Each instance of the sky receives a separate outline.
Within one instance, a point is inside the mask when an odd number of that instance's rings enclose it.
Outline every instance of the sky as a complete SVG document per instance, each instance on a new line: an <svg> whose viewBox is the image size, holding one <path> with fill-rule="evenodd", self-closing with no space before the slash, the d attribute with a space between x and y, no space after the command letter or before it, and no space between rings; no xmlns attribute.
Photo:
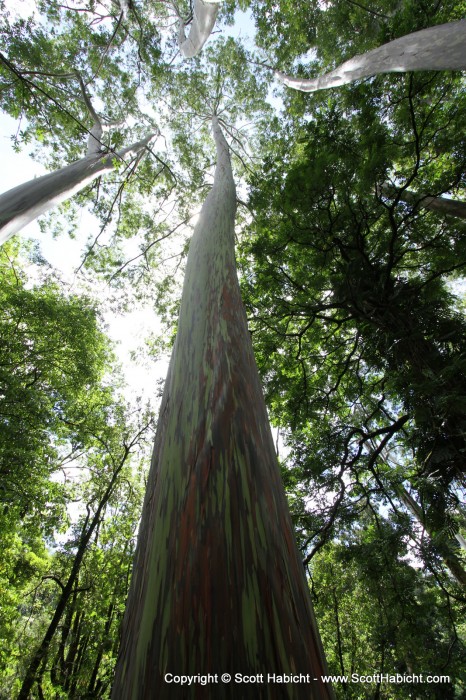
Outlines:
<svg viewBox="0 0 466 700"><path fill-rule="evenodd" d="M160 325L152 309L148 306L124 315L108 312L104 314L108 334L116 344L115 350L123 368L128 386L128 398L140 395L146 400L156 391L158 379L165 376L168 365L168 357L152 363L148 360L138 362L131 358L138 350L144 338L153 332L159 332ZM97 231L97 222L84 208L80 213L80 222L75 240L64 234L57 239L40 231L37 221L33 222L23 229L20 234L24 238L39 240L42 254L49 263L60 272L61 277L73 291L78 292L80 287L74 274L81 261L82 251L90 232ZM15 134L18 126L17 121L4 114L0 114L0 125L0 194L24 182L47 172L44 167L31 159L25 151L17 153L13 150L11 137ZM96 282L95 292L100 296L99 287Z"/></svg>
<svg viewBox="0 0 466 700"><path fill-rule="evenodd" d="M153 309L147 305L124 315L108 312L104 313L107 333L116 344L115 350L124 372L128 386L126 394L131 399L141 396L145 400L153 398L158 392L158 381L165 378L168 367L169 357L165 356L157 360L151 360L145 351L143 360L139 351L147 336L161 333L161 327ZM19 235L39 241L42 255L57 270L73 292L79 292L79 284L75 273L81 262L85 243L89 236L98 234L97 222L85 208L79 213L80 219L73 240L64 233L55 239L41 232L37 220L24 228ZM0 193L47 172L45 168L30 158L27 147L20 153L13 151L12 138L19 128L25 128L25 124L0 113L0 157L2 165L0 172ZM241 39L247 47L253 47L255 28L251 13L238 10L235 16L235 25L222 29L222 34ZM35 0L6 0L7 8L26 19L35 9ZM269 101L279 110L283 103L270 92ZM106 292L96 280L95 296L105 296ZM195 224L195 216L190 223ZM210 39L215 40L215 35Z"/></svg>
<svg viewBox="0 0 466 700"><path fill-rule="evenodd" d="M157 381L165 376L168 365L168 356L158 361L137 362L133 358L145 338L152 333L160 333L160 324L152 308L147 306L124 315L108 312L104 314L108 334L117 343L116 350L129 386L128 395L141 395L148 398L157 385ZM73 291L78 291L79 287L75 273L81 262L85 242L94 230L97 235L97 222L85 208L79 213L80 219L74 240L63 234L57 239L40 231L37 220L23 229L19 235L39 241L42 254L49 263L60 272L61 277ZM47 172L44 167L29 157L27 147L20 153L13 151L12 138L17 131L25 125L2 113L0 117L0 161L2 165L0 172L0 193ZM254 38L254 24L249 13L237 11L235 25L225 29L224 33L249 43ZM34 11L35 5L34 0L6 0L7 10L27 19ZM96 282L96 294L100 293Z"/></svg>
<svg viewBox="0 0 466 700"><path fill-rule="evenodd" d="M151 307L147 305L124 315L108 312L103 315L107 327L106 332L116 344L115 348L118 359L122 365L128 386L127 394L129 399L141 395L145 401L156 393L158 380L165 377L168 366L169 357L164 357L157 361L148 359L135 361L133 357L150 333L160 333L160 323ZM73 292L79 292L79 284L75 273L81 262L85 244L89 236L98 232L97 221L86 209L82 209L79 214L80 218L74 240L63 234L57 239L40 231L37 221L31 223L20 232L21 237L39 241L42 254L49 263L59 271L61 277ZM19 153L13 151L12 138L25 125L0 112L0 194L31 179L46 173L46 169L29 156L27 147ZM6 0L6 9L13 13L27 19L34 11L36 3L32 0ZM96 280L95 295L100 297L102 293Z"/></svg>

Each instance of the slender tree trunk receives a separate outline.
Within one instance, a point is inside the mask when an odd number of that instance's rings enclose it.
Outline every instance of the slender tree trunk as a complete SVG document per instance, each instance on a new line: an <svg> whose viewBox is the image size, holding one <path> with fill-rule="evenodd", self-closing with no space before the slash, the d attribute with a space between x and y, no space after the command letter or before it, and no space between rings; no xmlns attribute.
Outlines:
<svg viewBox="0 0 466 700"><path fill-rule="evenodd" d="M17 700L28 700L30 692L35 681L38 669L42 661L47 657L50 646L68 603L79 575L81 564L91 538L99 523L104 509L115 487L120 472L127 459L134 441L129 446L125 444L123 457L119 462L92 518L88 511L70 573L66 582L62 587L62 591L53 616L46 631L41 643L32 657L26 672Z"/></svg>
<svg viewBox="0 0 466 700"><path fill-rule="evenodd" d="M310 92L344 85L360 79L382 73L427 70L466 70L466 19L455 22L434 26L402 37L381 46L364 54L356 56L345 62L332 71L315 79L304 79L292 77L280 71L275 71L275 76L288 87L305 92Z"/></svg>
<svg viewBox="0 0 466 700"><path fill-rule="evenodd" d="M466 587L466 572L460 560L446 543L439 545L434 542L435 545L446 566L457 581ZM432 529L428 525L420 507L405 488L401 484L396 486L396 490L401 500L409 511L410 511L428 534L430 538L434 541Z"/></svg>
<svg viewBox="0 0 466 700"><path fill-rule="evenodd" d="M68 687L65 689L68 693L68 698L76 698L76 689L80 680L79 675L85 659L87 659L88 648L91 646L90 653L92 653L92 648L91 633L80 634L79 645L73 663L73 671L68 680Z"/></svg>
<svg viewBox="0 0 466 700"><path fill-rule="evenodd" d="M213 188L207 197L190 244L177 335L166 381L142 518L112 697L116 700L201 698L205 700L276 698L333 698L331 688L320 681L326 667L312 608L308 586L296 546L237 279L234 252L235 189L227 145L215 116L213 126L218 158ZM165 674L218 674L218 682L180 686L166 681ZM267 673L309 673L311 683L267 684ZM264 684L221 683L221 673L265 674Z"/></svg>
<svg viewBox="0 0 466 700"><path fill-rule="evenodd" d="M31 180L16 187L0 195L0 245L40 215L74 195L97 177L115 169L115 162L125 157L139 154L147 145L153 135L149 135L142 140L114 154L95 153L87 156L78 161L56 171Z"/></svg>
<svg viewBox="0 0 466 700"><path fill-rule="evenodd" d="M87 691L91 698L94 692L95 697L95 687L100 666L104 651L104 646L107 641L113 619L113 615L115 606L114 600L113 599L108 608L103 637L97 650L96 657L90 679L88 684Z"/></svg>
<svg viewBox="0 0 466 700"><path fill-rule="evenodd" d="M412 205L435 211L440 213L458 218L466 219L466 202L440 197L420 194L406 189L401 192L398 188L386 183L382 184L382 193L388 197L393 197L398 196L400 200Z"/></svg>
<svg viewBox="0 0 466 700"><path fill-rule="evenodd" d="M54 614L40 645L34 654L27 669L17 700L28 700L30 696L30 692L35 682L38 669L41 663L47 656L49 648L67 605L68 601L72 594L72 589L78 574L82 558L84 554L86 543L85 547L80 545L70 574L66 584L63 587L62 592L55 610Z"/></svg>
<svg viewBox="0 0 466 700"><path fill-rule="evenodd" d="M199 53L209 37L214 27L218 11L218 6L221 0L194 0L193 7L193 16L188 38L185 34L185 24L181 17L179 21L178 40L178 45L182 55L186 58L190 58L195 56Z"/></svg>
<svg viewBox="0 0 466 700"><path fill-rule="evenodd" d="M57 652L55 657L55 661L51 664L50 675L51 681L53 686L64 685L68 674L68 664L65 658L65 648L70 634L73 621L73 616L75 612L77 595L77 586L78 580L74 586L72 599L68 606L61 630L60 640Z"/></svg>
<svg viewBox="0 0 466 700"><path fill-rule="evenodd" d="M79 652L82 647L83 625L84 613L83 609L76 612L71 633L71 640L66 658L66 670L64 676L63 690L67 691L72 683L76 673L77 659Z"/></svg>

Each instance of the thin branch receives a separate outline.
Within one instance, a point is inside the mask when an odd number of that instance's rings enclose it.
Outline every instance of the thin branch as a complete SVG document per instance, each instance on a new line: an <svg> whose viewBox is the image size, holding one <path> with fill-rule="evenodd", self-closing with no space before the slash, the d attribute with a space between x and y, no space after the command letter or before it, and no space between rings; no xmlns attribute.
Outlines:
<svg viewBox="0 0 466 700"><path fill-rule="evenodd" d="M121 12L112 35L107 45L104 50L96 70L92 78L88 81L86 85L93 83L98 74L103 63L104 59L108 52L114 40L122 21L124 12Z"/></svg>
<svg viewBox="0 0 466 700"><path fill-rule="evenodd" d="M176 226L167 233L155 240L150 243L141 253L131 259L127 261L113 274L109 280L109 283L120 273L129 265L136 260L144 256L145 257L148 251L155 245L161 241L167 238L175 232L180 227L187 224L193 216L190 216L182 221Z"/></svg>
<svg viewBox="0 0 466 700"><path fill-rule="evenodd" d="M62 583L58 577L52 574L47 574L49 575L44 575L41 580L43 581L47 579L53 580L54 582L58 584L62 591L63 592L65 588L64 584Z"/></svg>
<svg viewBox="0 0 466 700"><path fill-rule="evenodd" d="M382 13L380 13L365 6L355 0L346 0L348 3L356 6L375 16L381 17L381 18L389 20L390 18L389 16Z"/></svg>

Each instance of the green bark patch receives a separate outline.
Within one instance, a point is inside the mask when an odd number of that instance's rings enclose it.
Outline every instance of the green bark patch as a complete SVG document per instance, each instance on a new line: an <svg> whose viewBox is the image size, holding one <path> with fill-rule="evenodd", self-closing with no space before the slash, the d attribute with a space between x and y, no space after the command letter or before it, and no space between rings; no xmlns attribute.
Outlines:
<svg viewBox="0 0 466 700"><path fill-rule="evenodd" d="M190 675L212 673L309 673L313 679L326 672L302 564L299 560L238 285L234 255L235 190L224 136L217 134L218 162L214 186L204 205L190 245L177 336L164 395L124 627L122 648L113 693L113 698L216 698L331 698L330 688L317 684L245 684L175 685L164 681L165 672Z"/></svg>

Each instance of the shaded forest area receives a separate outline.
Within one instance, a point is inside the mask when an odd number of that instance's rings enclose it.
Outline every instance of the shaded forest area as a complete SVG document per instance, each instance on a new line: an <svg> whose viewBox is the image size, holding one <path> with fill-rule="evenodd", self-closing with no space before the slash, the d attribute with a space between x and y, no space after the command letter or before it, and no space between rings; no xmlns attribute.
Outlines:
<svg viewBox="0 0 466 700"><path fill-rule="evenodd" d="M27 151L51 173L0 194L0 699L39 700L146 697L201 698L319 698L397 700L466 698L465 584L466 329L463 274L466 263L465 128L466 2L449 0L322 0L171 3L167 0L73 0L30 3L22 9L0 0L0 101L3 112L16 120L12 148ZM173 672L236 671L286 672L308 657L311 671L344 676L390 674L436 676L438 683L339 682L332 685L179 688L156 685L167 658L185 664ZM154 376L152 401L132 400L104 323L107 310L124 315L142 304L161 320L136 363L173 354L159 416L160 392ZM46 263L39 246L22 238L22 228L39 217L40 234L65 252L68 235L83 243L73 282ZM82 231L80 212L89 210L93 224ZM233 631L226 642L218 619ZM277 439L274 446L267 427L267 414ZM290 513L283 499L275 451ZM149 600L156 589L159 609Z"/></svg>

